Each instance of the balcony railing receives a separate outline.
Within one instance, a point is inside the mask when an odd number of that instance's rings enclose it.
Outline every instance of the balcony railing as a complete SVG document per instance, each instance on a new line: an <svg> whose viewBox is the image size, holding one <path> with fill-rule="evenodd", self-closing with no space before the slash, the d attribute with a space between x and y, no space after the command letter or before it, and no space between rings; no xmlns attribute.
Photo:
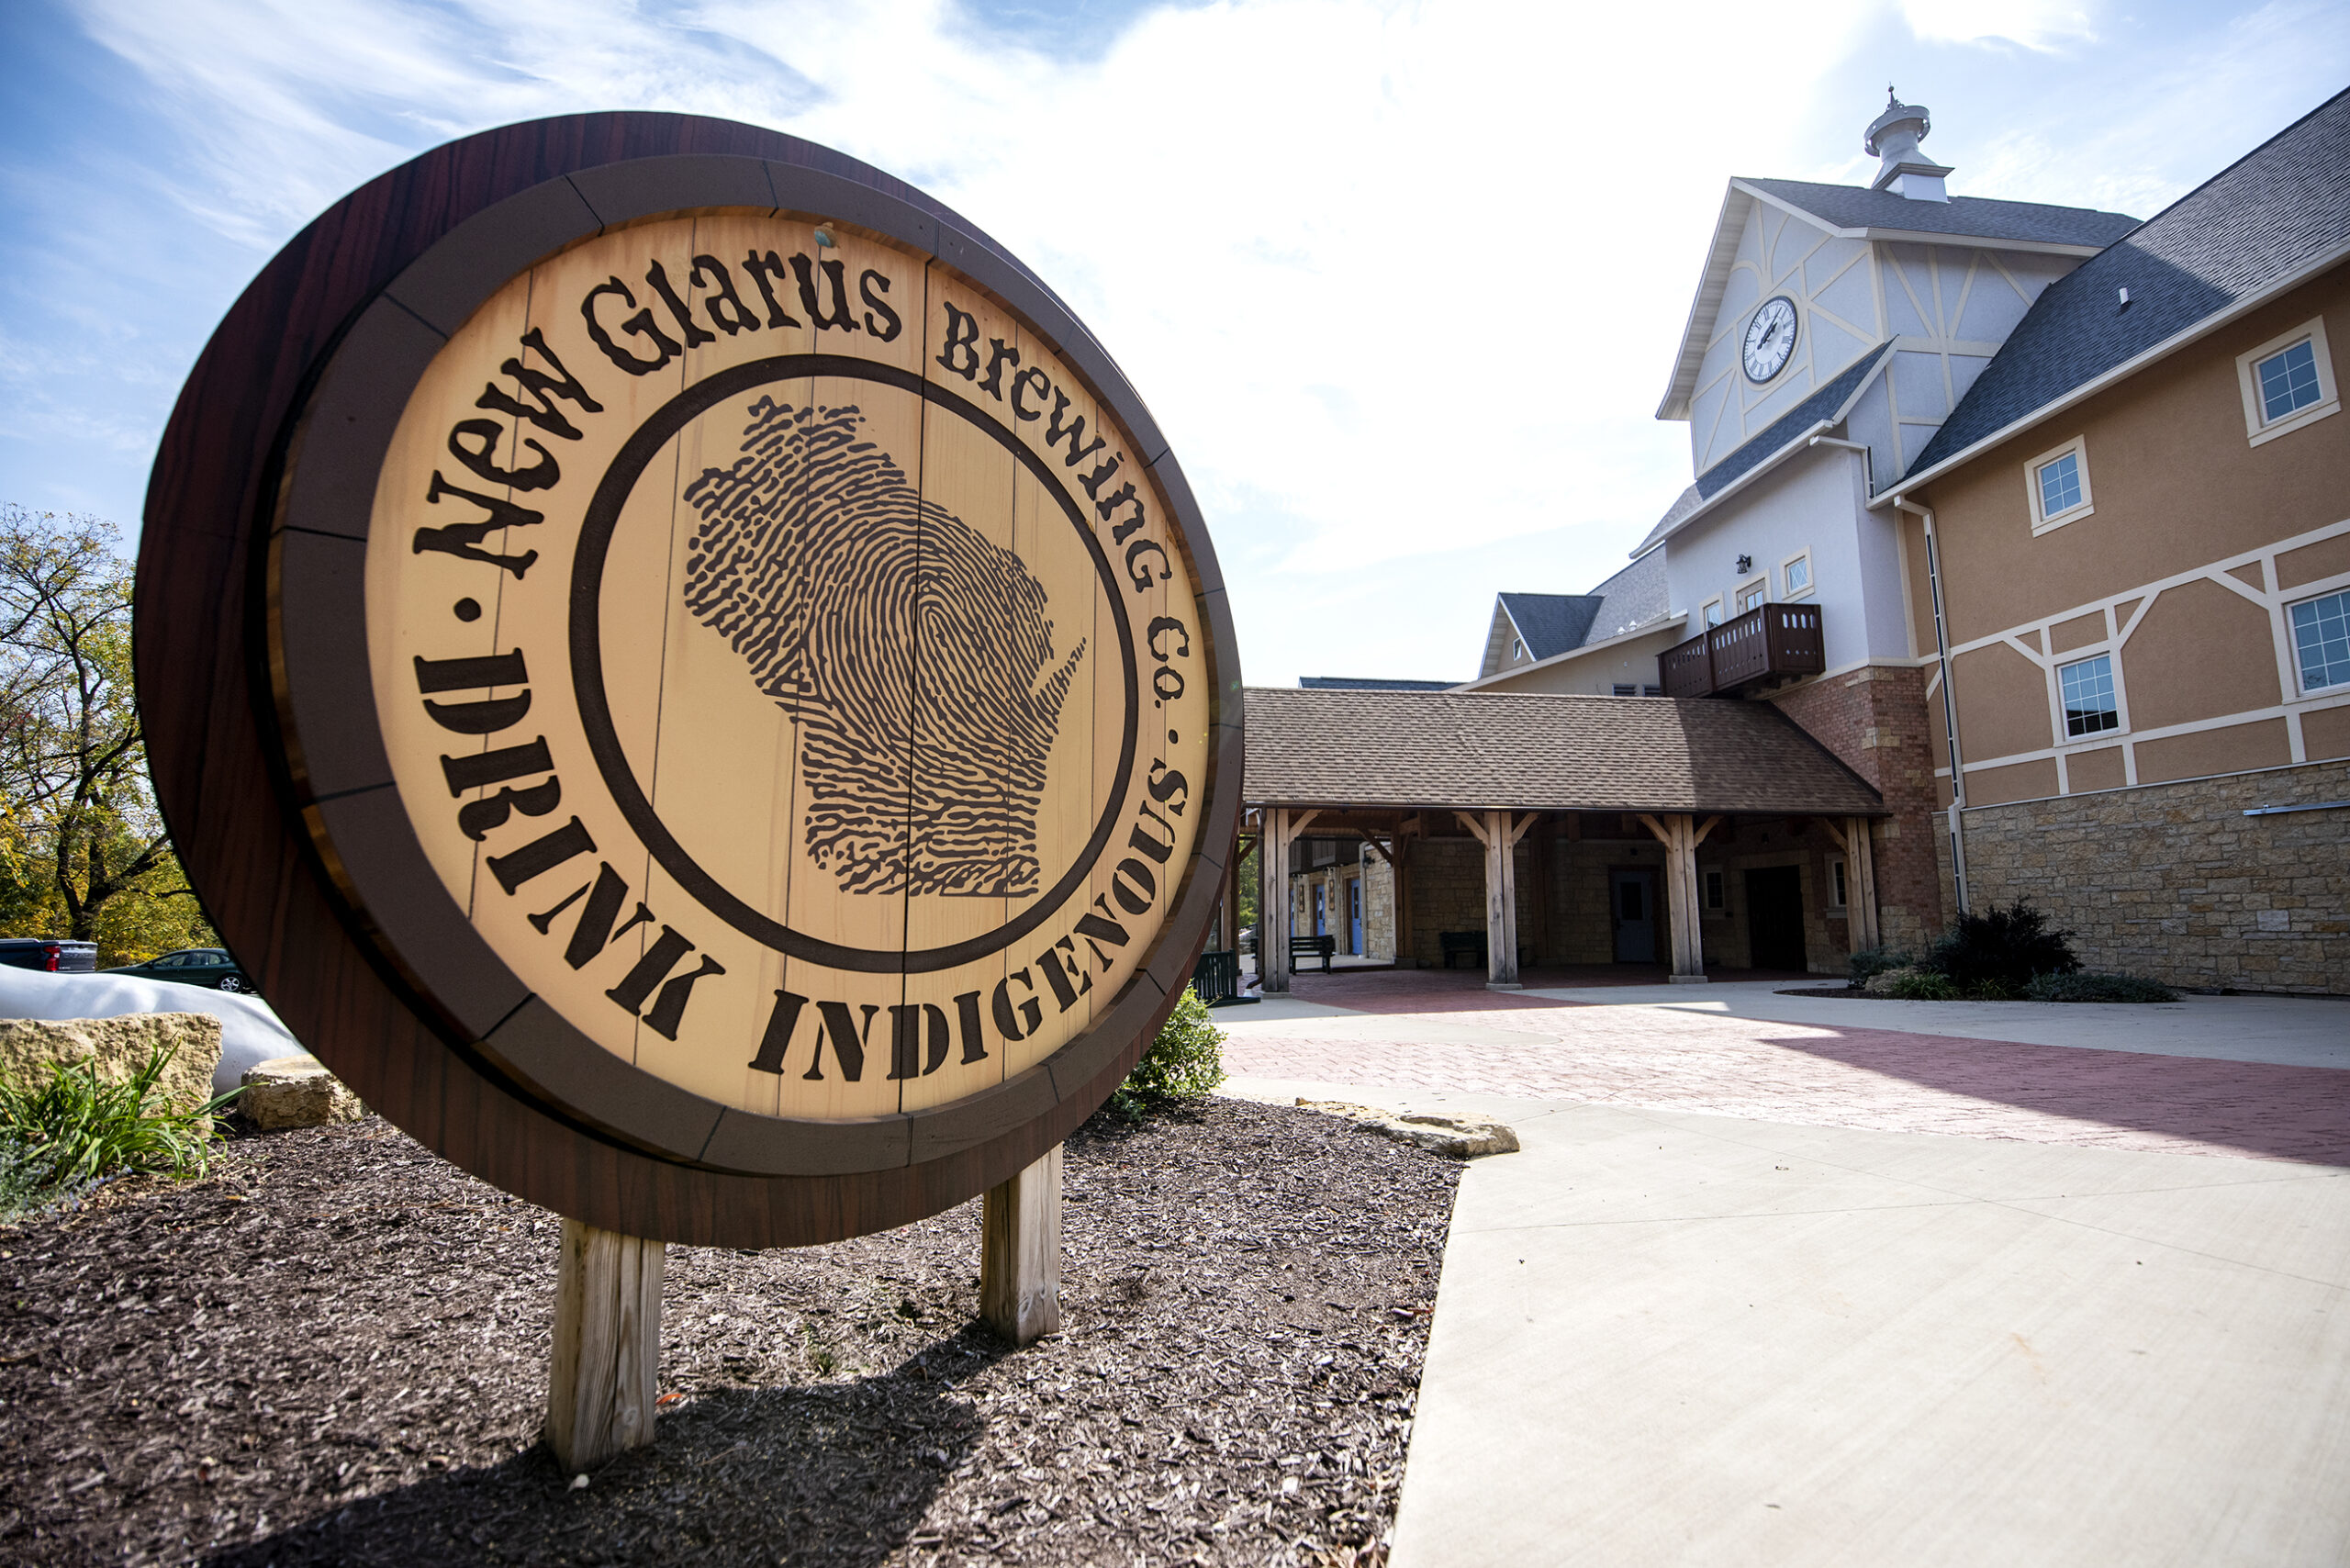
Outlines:
<svg viewBox="0 0 2350 1568"><path fill-rule="evenodd" d="M1820 672L1824 667L1821 612L1816 604L1767 603L1669 649L1659 655L1661 680L1666 697L1679 698L1734 694L1750 687Z"/></svg>

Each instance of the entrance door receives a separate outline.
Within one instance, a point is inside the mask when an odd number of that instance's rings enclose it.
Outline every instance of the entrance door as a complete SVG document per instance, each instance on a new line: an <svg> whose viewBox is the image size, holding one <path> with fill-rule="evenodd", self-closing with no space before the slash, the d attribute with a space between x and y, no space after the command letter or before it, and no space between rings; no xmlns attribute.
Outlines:
<svg viewBox="0 0 2350 1568"><path fill-rule="evenodd" d="M1361 883L1360 879L1351 879L1347 882L1349 930L1349 954L1360 956L1365 952L1364 941Z"/></svg>
<svg viewBox="0 0 2350 1568"><path fill-rule="evenodd" d="M1653 963L1656 956L1655 925L1654 872L1643 868L1611 871L1611 910L1613 920L1615 961L1629 963Z"/></svg>
<svg viewBox="0 0 2350 1568"><path fill-rule="evenodd" d="M1747 870L1745 875L1750 945L1750 962L1754 968L1802 971L1806 969L1806 957L1800 868L1789 866Z"/></svg>
<svg viewBox="0 0 2350 1568"><path fill-rule="evenodd" d="M1326 918L1327 890L1326 884L1317 882L1313 889L1312 900L1313 935L1319 936L1327 933Z"/></svg>

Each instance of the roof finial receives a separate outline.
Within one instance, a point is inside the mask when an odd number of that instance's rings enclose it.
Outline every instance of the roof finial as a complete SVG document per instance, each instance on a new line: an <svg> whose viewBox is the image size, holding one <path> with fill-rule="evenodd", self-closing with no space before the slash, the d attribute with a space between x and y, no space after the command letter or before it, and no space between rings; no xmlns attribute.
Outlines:
<svg viewBox="0 0 2350 1568"><path fill-rule="evenodd" d="M1901 104L1892 83L1888 83L1888 105L1868 127L1863 144L1865 152L1882 157L1881 168L1871 185L1874 190L1896 190L1907 199L1948 201L1942 181L1951 169L1935 163L1922 152L1919 145L1931 130L1930 113L1925 106Z"/></svg>

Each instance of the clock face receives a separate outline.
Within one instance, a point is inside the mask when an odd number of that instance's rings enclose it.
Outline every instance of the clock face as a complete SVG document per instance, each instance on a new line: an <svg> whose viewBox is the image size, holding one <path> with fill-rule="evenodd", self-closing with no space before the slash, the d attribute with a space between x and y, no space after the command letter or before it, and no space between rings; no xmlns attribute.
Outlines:
<svg viewBox="0 0 2350 1568"><path fill-rule="evenodd" d="M1743 340L1742 364L1749 379L1759 384L1772 380L1788 362L1797 337L1797 315L1790 298L1781 295L1763 303L1751 320Z"/></svg>

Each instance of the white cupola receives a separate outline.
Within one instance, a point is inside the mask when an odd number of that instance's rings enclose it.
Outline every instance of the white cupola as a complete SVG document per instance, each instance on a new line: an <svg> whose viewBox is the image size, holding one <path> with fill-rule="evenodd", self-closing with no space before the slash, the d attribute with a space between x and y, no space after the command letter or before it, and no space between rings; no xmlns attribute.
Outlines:
<svg viewBox="0 0 2350 1568"><path fill-rule="evenodd" d="M1947 203L1949 199L1943 183L1952 167L1936 164L1923 154L1919 145L1930 130L1930 111L1924 106L1901 104L1889 85L1887 107L1868 126L1863 145L1866 153L1881 156L1882 165L1870 188L1894 191L1908 199Z"/></svg>

